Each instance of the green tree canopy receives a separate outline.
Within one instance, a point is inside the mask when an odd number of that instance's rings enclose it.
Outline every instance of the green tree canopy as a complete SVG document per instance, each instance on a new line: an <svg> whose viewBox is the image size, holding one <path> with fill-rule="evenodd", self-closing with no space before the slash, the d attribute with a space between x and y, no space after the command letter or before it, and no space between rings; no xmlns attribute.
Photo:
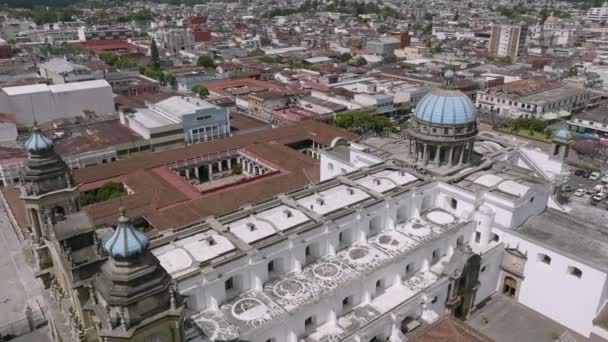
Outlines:
<svg viewBox="0 0 608 342"><path fill-rule="evenodd" d="M155 39L152 39L150 49L150 64L153 69L160 69L160 60L158 48Z"/></svg>
<svg viewBox="0 0 608 342"><path fill-rule="evenodd" d="M371 131L382 132L392 132L396 130L396 125L386 117L363 112L345 112L337 114L335 121L335 125L338 127L358 131L363 133Z"/></svg>
<svg viewBox="0 0 608 342"><path fill-rule="evenodd" d="M347 62L351 60L352 59L352 55L350 53L346 52L344 53L342 53L339 57L340 61L345 62Z"/></svg>
<svg viewBox="0 0 608 342"><path fill-rule="evenodd" d="M367 64L367 62L365 58L361 56L355 57L354 64L360 66Z"/></svg>
<svg viewBox="0 0 608 342"><path fill-rule="evenodd" d="M203 67L207 68L211 68L215 67L215 63L213 59L209 56L205 55L201 56L200 56L197 61L197 65Z"/></svg>
<svg viewBox="0 0 608 342"><path fill-rule="evenodd" d="M207 88L201 85L196 85L192 87L192 91L196 94L200 96L205 96L209 95L209 92Z"/></svg>
<svg viewBox="0 0 608 342"><path fill-rule="evenodd" d="M101 187L97 189L86 192L81 195L81 204L84 206L105 201L110 199L128 195L121 183L112 182L108 182Z"/></svg>

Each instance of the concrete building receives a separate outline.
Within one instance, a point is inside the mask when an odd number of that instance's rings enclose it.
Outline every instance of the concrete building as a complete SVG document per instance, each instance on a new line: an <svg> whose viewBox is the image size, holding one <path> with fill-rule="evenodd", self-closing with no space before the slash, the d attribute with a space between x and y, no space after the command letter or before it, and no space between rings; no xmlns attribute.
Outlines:
<svg viewBox="0 0 608 342"><path fill-rule="evenodd" d="M154 38L159 48L165 51L170 54L177 54L181 51L189 51L194 50L195 45L194 36L192 32L187 30L179 29L170 29L159 31L154 33Z"/></svg>
<svg viewBox="0 0 608 342"><path fill-rule="evenodd" d="M5 87L0 91L0 112L15 114L19 125L31 126L35 121L46 122L61 118L80 116L86 111L102 114L110 114L115 112L113 95L111 87L106 80L95 80L53 85L37 84L23 86Z"/></svg>
<svg viewBox="0 0 608 342"><path fill-rule="evenodd" d="M605 104L601 105L601 106L579 114L571 118L567 123L568 130L572 132L578 139L597 140L604 142L608 141L608 111Z"/></svg>
<svg viewBox="0 0 608 342"><path fill-rule="evenodd" d="M92 41L105 40L123 40L125 41L133 37L132 30L126 27L121 27L107 26L97 25L99 26L85 27L85 26L78 28L78 38L80 42Z"/></svg>
<svg viewBox="0 0 608 342"><path fill-rule="evenodd" d="M365 49L371 54L378 55L393 56L395 50L401 48L401 40L394 37L382 37L377 39L371 40L366 42Z"/></svg>
<svg viewBox="0 0 608 342"><path fill-rule="evenodd" d="M203 100L194 97L174 96L155 103L149 103L146 108L138 108L120 113L121 121L125 125L146 139L150 140L151 147L155 149L172 146L176 146L223 138L230 135L230 124L228 112L226 109L213 105Z"/></svg>
<svg viewBox="0 0 608 342"><path fill-rule="evenodd" d="M576 112L586 108L590 101L591 95L589 91L584 88L558 82L530 80L520 80L500 86L477 92L475 106L487 112L496 113L500 115L511 117L540 117L544 113L562 111Z"/></svg>
<svg viewBox="0 0 608 342"><path fill-rule="evenodd" d="M525 53L526 39L528 30L526 25L503 25L493 24L492 26L489 50L489 55L496 57L508 57L514 60L519 56L521 56Z"/></svg>
<svg viewBox="0 0 608 342"><path fill-rule="evenodd" d="M4 40L0 39L0 59L9 59L13 57L13 47Z"/></svg>
<svg viewBox="0 0 608 342"><path fill-rule="evenodd" d="M555 17L551 14L542 25L540 24L530 27L530 37L529 41L530 45L544 47L542 48L563 47L568 47L573 46L576 41L577 28L573 26L569 27L563 24Z"/></svg>
<svg viewBox="0 0 608 342"><path fill-rule="evenodd" d="M48 61L38 65L39 74L43 77L52 80L53 84L60 84L85 81L104 79L104 71L100 70L93 70L85 66L79 65L62 58L53 58Z"/></svg>

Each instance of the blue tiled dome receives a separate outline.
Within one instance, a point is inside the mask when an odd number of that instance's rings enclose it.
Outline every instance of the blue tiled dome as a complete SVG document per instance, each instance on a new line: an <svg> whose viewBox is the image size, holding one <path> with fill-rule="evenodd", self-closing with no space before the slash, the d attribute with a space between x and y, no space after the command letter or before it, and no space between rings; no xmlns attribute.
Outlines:
<svg viewBox="0 0 608 342"><path fill-rule="evenodd" d="M124 213L124 209L121 209L121 213L116 230L112 236L104 245L105 250L107 251L112 258L129 258L140 254L146 250L149 244L149 240L147 236L134 227Z"/></svg>
<svg viewBox="0 0 608 342"><path fill-rule="evenodd" d="M571 138L571 133L568 129L564 128L562 128L560 129L554 133L554 138L556 138L566 140L570 140Z"/></svg>
<svg viewBox="0 0 608 342"><path fill-rule="evenodd" d="M25 147L28 152L33 153L40 152L44 152L50 150L53 146L52 140L43 135L39 128L35 125L32 131L32 134L25 144Z"/></svg>
<svg viewBox="0 0 608 342"><path fill-rule="evenodd" d="M451 90L436 90L424 96L416 108L414 115L420 121L433 124L448 125L459 125L471 123L476 121L476 111L473 103L465 94L459 91Z"/></svg>

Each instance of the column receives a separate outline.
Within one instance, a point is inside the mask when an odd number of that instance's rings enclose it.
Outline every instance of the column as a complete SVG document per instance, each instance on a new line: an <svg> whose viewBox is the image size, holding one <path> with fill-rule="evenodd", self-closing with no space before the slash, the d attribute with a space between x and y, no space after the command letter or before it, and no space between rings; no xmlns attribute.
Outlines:
<svg viewBox="0 0 608 342"><path fill-rule="evenodd" d="M426 165L428 164L429 156L428 145L424 143L423 152L424 165Z"/></svg>
<svg viewBox="0 0 608 342"><path fill-rule="evenodd" d="M230 159L229 159L227 161L227 169L230 169L228 170L232 169L232 165L231 164L232 160Z"/></svg>
<svg viewBox="0 0 608 342"><path fill-rule="evenodd" d="M200 173L199 166L195 166L194 169L195 176L196 180L200 181Z"/></svg>
<svg viewBox="0 0 608 342"><path fill-rule="evenodd" d="M191 176L190 178L190 168L186 168L185 171L186 175L186 179L189 180L190 180Z"/></svg>
<svg viewBox="0 0 608 342"><path fill-rule="evenodd" d="M221 172L222 170L222 163L221 159L218 163L218 172Z"/></svg>
<svg viewBox="0 0 608 342"><path fill-rule="evenodd" d="M472 158L474 151L474 142L473 140L470 144L469 153L469 163L472 159Z"/></svg>
<svg viewBox="0 0 608 342"><path fill-rule="evenodd" d="M208 170L208 178L210 182L213 178L212 177L213 171L212 164L207 164Z"/></svg>
<svg viewBox="0 0 608 342"><path fill-rule="evenodd" d="M438 167L440 164L440 160L441 148L442 147L438 146L436 147L435 148L435 155L434 162Z"/></svg>
<svg viewBox="0 0 608 342"><path fill-rule="evenodd" d="M453 157L454 153L454 147L450 147L449 152L449 162L448 160L449 166L452 166Z"/></svg>
<svg viewBox="0 0 608 342"><path fill-rule="evenodd" d="M465 151L465 146L467 145L462 145L459 147L460 153L459 157L459 161L458 165L462 165L463 164L463 160Z"/></svg>

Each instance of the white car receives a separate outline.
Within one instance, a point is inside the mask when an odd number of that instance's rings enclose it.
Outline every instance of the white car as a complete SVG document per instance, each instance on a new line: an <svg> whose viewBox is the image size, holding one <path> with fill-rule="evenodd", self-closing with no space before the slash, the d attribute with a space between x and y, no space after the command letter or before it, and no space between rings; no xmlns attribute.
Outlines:
<svg viewBox="0 0 608 342"><path fill-rule="evenodd" d="M600 202L607 198L606 197L604 194L600 193L597 194L592 197L592 198L593 201Z"/></svg>
<svg viewBox="0 0 608 342"><path fill-rule="evenodd" d="M585 194L585 190L581 188L577 189L573 194L574 196L581 197Z"/></svg>
<svg viewBox="0 0 608 342"><path fill-rule="evenodd" d="M589 179L594 181L599 179L601 175L599 172L592 172L590 176L589 175Z"/></svg>
<svg viewBox="0 0 608 342"><path fill-rule="evenodd" d="M606 175L601 178L601 182L605 184L608 183L608 175Z"/></svg>

